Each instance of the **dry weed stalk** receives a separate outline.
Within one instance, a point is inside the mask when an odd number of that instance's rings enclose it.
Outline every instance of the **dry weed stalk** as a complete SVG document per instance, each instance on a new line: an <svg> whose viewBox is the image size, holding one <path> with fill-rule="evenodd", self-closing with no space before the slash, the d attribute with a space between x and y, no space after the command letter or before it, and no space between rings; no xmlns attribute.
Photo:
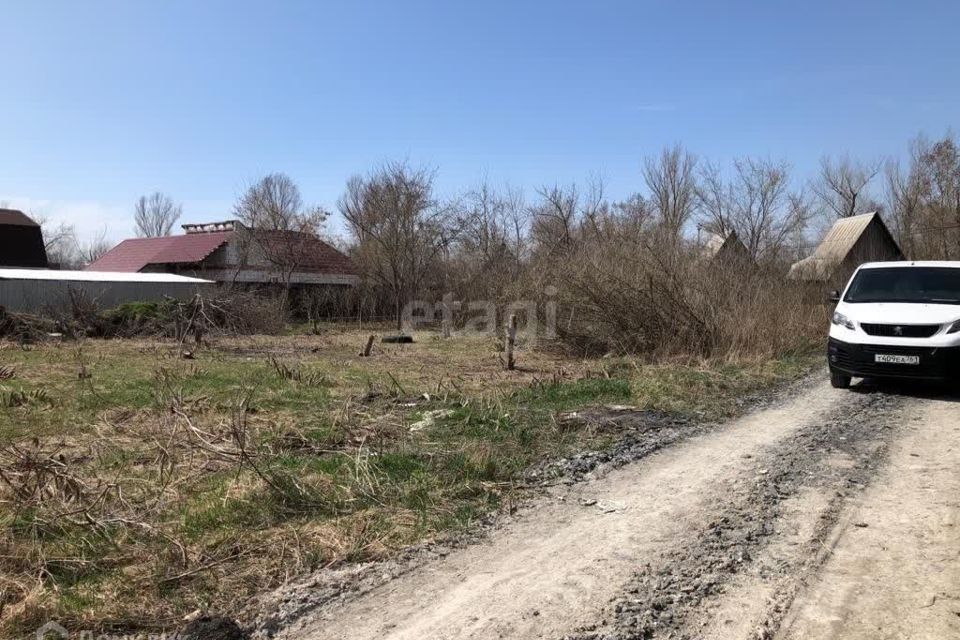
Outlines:
<svg viewBox="0 0 960 640"><path fill-rule="evenodd" d="M307 370L300 366L294 366L286 364L274 356L269 356L268 361L281 380L292 381L306 386L315 387L325 386L329 384L329 380L327 376L319 372L311 371Z"/></svg>

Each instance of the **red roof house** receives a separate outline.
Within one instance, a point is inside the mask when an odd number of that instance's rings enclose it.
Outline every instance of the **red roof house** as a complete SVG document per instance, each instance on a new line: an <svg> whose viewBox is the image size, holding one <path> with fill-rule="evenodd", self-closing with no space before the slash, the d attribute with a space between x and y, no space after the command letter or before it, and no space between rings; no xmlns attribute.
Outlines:
<svg viewBox="0 0 960 640"><path fill-rule="evenodd" d="M87 271L126 272L158 272L173 273L229 283L288 283L294 285L356 285L359 279L351 260L337 249L312 234L296 232L252 230L235 221L219 223L184 225L185 235L150 238L138 238L125 240L87 267Z"/></svg>

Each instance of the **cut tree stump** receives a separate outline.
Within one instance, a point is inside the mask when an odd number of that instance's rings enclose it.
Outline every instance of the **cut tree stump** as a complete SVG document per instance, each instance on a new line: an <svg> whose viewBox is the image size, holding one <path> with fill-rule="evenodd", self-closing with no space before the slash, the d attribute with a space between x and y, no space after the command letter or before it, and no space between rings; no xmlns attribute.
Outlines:
<svg viewBox="0 0 960 640"><path fill-rule="evenodd" d="M372 347L374 343L376 336L371 334L368 338L364 348L360 351L359 355L362 357L369 357L371 354Z"/></svg>

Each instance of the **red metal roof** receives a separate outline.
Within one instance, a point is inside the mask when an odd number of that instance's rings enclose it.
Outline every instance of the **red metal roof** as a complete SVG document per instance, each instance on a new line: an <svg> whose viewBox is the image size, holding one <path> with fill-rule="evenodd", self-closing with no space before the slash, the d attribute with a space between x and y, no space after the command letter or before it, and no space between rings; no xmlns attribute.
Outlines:
<svg viewBox="0 0 960 640"><path fill-rule="evenodd" d="M201 262L232 237L233 232L215 232L151 238L126 239L99 259L85 268L89 271L124 272L138 272L150 264L191 264Z"/></svg>
<svg viewBox="0 0 960 640"><path fill-rule="evenodd" d="M290 260L295 263L297 271L335 274L356 275L357 271L351 259L334 247L314 235L285 231L260 231L259 245L270 254L284 260Z"/></svg>

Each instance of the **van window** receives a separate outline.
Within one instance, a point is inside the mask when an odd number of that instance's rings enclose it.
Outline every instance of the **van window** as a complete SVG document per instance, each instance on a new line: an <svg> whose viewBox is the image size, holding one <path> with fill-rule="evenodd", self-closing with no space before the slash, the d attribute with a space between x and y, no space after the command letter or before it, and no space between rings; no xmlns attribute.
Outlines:
<svg viewBox="0 0 960 640"><path fill-rule="evenodd" d="M888 302L942 304L960 304L960 268L938 267L894 267L861 269L856 275L845 294L844 302L855 303Z"/></svg>

